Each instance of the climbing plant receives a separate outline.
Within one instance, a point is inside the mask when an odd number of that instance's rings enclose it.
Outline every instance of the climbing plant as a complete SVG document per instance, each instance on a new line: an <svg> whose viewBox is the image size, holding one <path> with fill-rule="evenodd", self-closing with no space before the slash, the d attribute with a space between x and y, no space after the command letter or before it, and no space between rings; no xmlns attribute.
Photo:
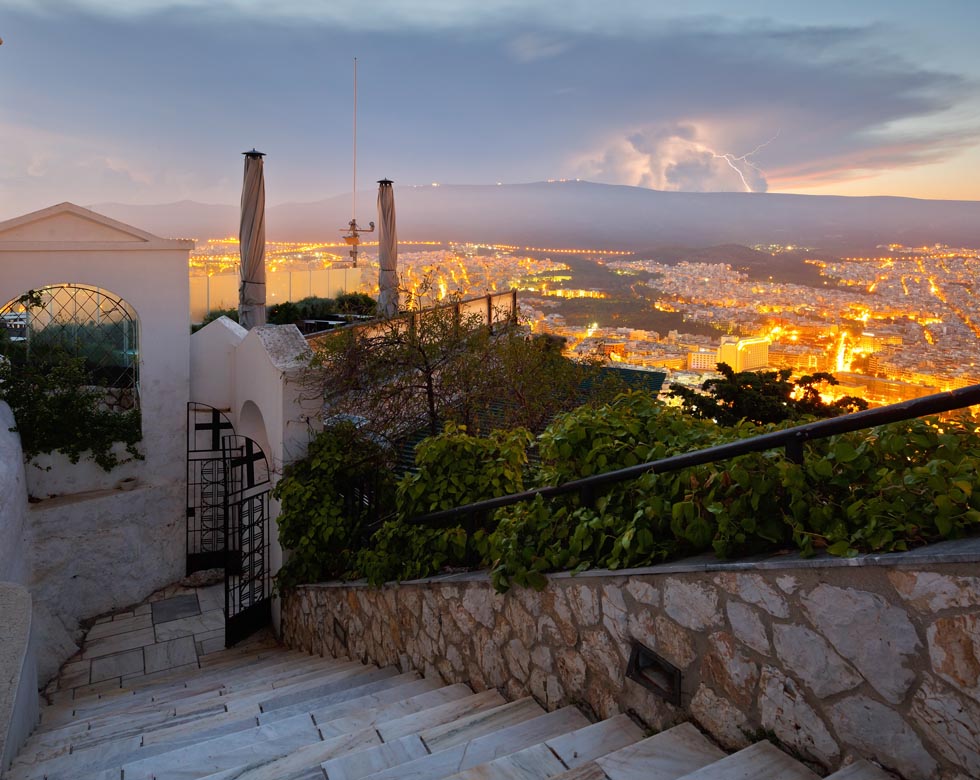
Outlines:
<svg viewBox="0 0 980 780"><path fill-rule="evenodd" d="M83 457L88 457L107 472L124 461L143 458L137 446L142 437L139 408L122 411L110 408L102 381L111 372L94 364L89 353L100 346L98 328L89 327L74 335L79 347L71 354L56 339L46 339L43 331L29 342L13 340L3 331L4 338L0 342L0 399L9 405L13 413L25 460L32 461L41 454L58 452L75 464ZM44 306L41 292L31 290L16 300L27 312Z"/></svg>

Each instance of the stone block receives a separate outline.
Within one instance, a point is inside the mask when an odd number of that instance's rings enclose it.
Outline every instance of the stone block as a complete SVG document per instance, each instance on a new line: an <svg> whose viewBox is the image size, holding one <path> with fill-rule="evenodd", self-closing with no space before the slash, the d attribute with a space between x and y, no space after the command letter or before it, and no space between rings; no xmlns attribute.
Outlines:
<svg viewBox="0 0 980 780"><path fill-rule="evenodd" d="M975 699L980 695L980 616L977 612L937 619L927 628L927 639L931 666L935 673Z"/></svg>
<svg viewBox="0 0 980 780"><path fill-rule="evenodd" d="M789 617L789 609L785 598L759 574L732 573L727 572L716 575L715 581L722 588L732 595L736 596L742 600L760 607L774 617L785 618Z"/></svg>
<svg viewBox="0 0 980 780"><path fill-rule="evenodd" d="M911 712L917 726L930 744L935 746L939 753L974 777L980 777L980 706L976 699L968 699L953 692L932 677L927 677L915 696Z"/></svg>
<svg viewBox="0 0 980 780"><path fill-rule="evenodd" d="M762 728L773 732L782 743L826 767L832 766L841 755L838 745L817 713L807 702L804 690L792 679L776 668L767 667L763 670L760 686L759 709Z"/></svg>
<svg viewBox="0 0 980 780"><path fill-rule="evenodd" d="M751 744L747 734L750 730L749 722L744 712L706 686L701 684L690 703L690 713L710 735L725 748L731 750L738 750Z"/></svg>
<svg viewBox="0 0 980 780"><path fill-rule="evenodd" d="M888 578L898 594L915 609L930 615L945 609L956 608L968 608L980 606L980 577L969 577L949 576L929 571L916 571L895 570L888 572Z"/></svg>
<svg viewBox="0 0 980 780"><path fill-rule="evenodd" d="M725 631L711 635L709 642L709 650L702 660L701 669L702 680L714 690L725 695L730 701L743 710L749 710L755 700L755 694L760 675L759 666L744 654L733 636Z"/></svg>
<svg viewBox="0 0 980 780"><path fill-rule="evenodd" d="M726 613L733 633L738 640L761 654L768 656L771 652L770 643L766 628L758 609L733 600L726 605Z"/></svg>
<svg viewBox="0 0 980 780"><path fill-rule="evenodd" d="M824 698L858 686L863 680L852 666L842 659L820 635L803 626L792 624L776 624L774 628L774 645L778 662L800 679L819 697Z"/></svg>
<svg viewBox="0 0 980 780"><path fill-rule="evenodd" d="M871 685L889 701L896 704L902 701L914 681L914 673L906 666L920 647L916 631L903 610L890 604L880 595L866 591L821 584L801 600L812 623L844 658L851 662Z"/></svg>
<svg viewBox="0 0 980 780"><path fill-rule="evenodd" d="M863 756L872 758L886 768L896 772L908 780L929 780L938 769L938 764L927 751L920 738L912 728L893 708L865 696L852 696L837 702L829 708L828 716L831 725L841 742L858 748Z"/></svg>
<svg viewBox="0 0 980 780"><path fill-rule="evenodd" d="M723 620L719 610L718 596L715 590L709 586L698 582L682 580L670 580L667 584L664 595L664 607L667 614L683 627L698 631L718 627Z"/></svg>

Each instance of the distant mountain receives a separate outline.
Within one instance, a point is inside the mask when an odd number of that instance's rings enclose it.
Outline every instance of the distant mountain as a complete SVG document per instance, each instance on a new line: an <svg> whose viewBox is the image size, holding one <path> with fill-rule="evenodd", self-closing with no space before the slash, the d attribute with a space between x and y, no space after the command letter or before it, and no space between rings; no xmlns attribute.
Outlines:
<svg viewBox="0 0 980 780"><path fill-rule="evenodd" d="M891 242L918 245L940 243L980 247L980 201L943 201L888 197L853 197L742 193L683 193L582 182L546 182L510 185L396 186L397 230L401 239L468 240L545 247L587 247L646 251L656 247L771 243L802 244L830 250L848 251ZM92 205L92 209L160 235L203 238L238 234L238 207L182 202L155 206L132 206L109 203ZM267 208L267 237L271 240L295 241L337 239L350 218L350 196L346 195L311 203L289 203ZM375 216L375 193L369 191L358 198L359 221L364 225Z"/></svg>

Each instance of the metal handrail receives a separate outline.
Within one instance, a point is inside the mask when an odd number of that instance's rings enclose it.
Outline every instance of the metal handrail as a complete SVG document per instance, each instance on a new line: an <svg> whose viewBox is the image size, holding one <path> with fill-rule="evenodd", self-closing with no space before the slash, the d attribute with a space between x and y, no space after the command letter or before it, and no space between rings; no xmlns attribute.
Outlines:
<svg viewBox="0 0 980 780"><path fill-rule="evenodd" d="M485 316L487 327L492 329L495 323L495 314L506 313L506 319L500 322L515 323L518 318L518 289L512 289L433 305L423 309L401 311L394 319L411 323L416 316L446 309L454 309L456 321L460 320L462 308L471 304L485 304L485 312L481 311L481 316ZM324 330L303 334L306 341L313 341L330 334L340 331L348 331L376 327L379 320L375 316L360 322L352 322L343 327ZM506 307L495 307L495 302L507 298Z"/></svg>
<svg viewBox="0 0 980 780"><path fill-rule="evenodd" d="M804 442L968 407L980 404L980 384L805 424L695 451L673 456L567 482L560 485L537 488L414 517L407 521L413 524L439 524L541 497L548 498L577 492L581 494L584 502L591 503L598 488L611 484L633 479L650 472L665 473L727 459L749 453L784 447L790 460L802 463Z"/></svg>

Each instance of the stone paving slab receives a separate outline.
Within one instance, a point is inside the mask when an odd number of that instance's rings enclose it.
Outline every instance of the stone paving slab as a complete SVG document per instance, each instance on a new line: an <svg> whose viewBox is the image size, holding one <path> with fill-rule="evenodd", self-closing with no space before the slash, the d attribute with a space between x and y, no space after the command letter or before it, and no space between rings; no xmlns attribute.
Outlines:
<svg viewBox="0 0 980 780"><path fill-rule="evenodd" d="M78 654L67 663L46 691L48 702L63 702L96 696L101 698L145 675L161 675L176 669L202 666L202 657L224 649L224 585L220 583L196 588L170 586L155 593L143 604L95 619Z"/></svg>
<svg viewBox="0 0 980 780"><path fill-rule="evenodd" d="M140 647L112 655L96 658L92 661L91 674L91 681L95 683L110 678L141 673L144 669L143 647Z"/></svg>
<svg viewBox="0 0 980 780"><path fill-rule="evenodd" d="M155 625L201 614L200 605L196 594L174 596L151 604L152 622Z"/></svg>
<svg viewBox="0 0 980 780"><path fill-rule="evenodd" d="M197 653L193 636L187 636L176 639L147 646L143 648L145 660L145 669L147 673L160 671L196 662L197 658Z"/></svg>

